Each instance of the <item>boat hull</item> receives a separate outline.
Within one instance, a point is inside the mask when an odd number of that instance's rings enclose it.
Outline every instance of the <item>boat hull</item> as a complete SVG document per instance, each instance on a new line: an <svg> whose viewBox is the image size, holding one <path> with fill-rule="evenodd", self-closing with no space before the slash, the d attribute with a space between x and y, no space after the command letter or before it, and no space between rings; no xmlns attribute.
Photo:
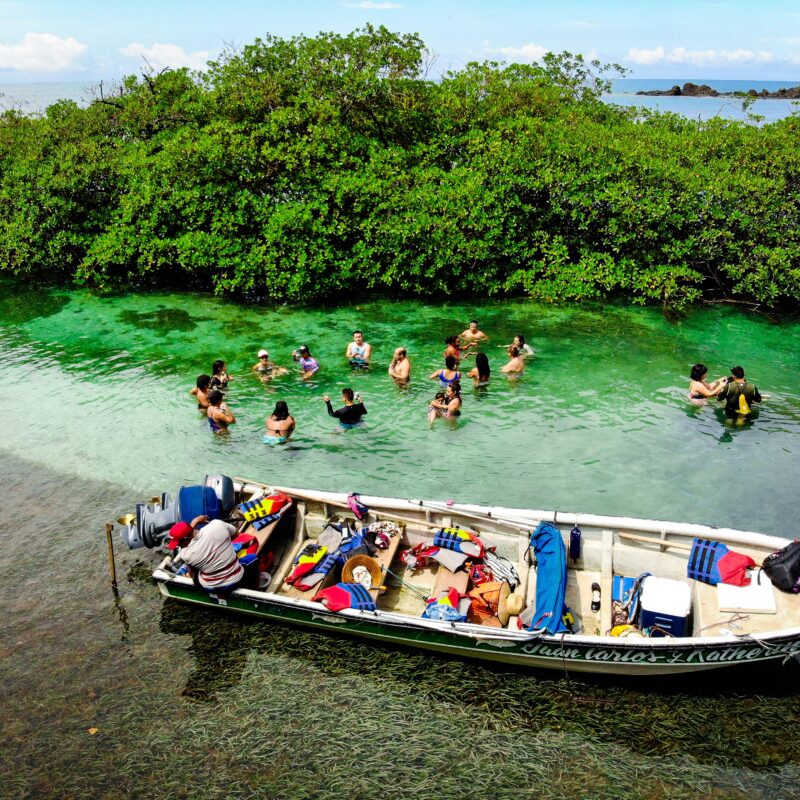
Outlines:
<svg viewBox="0 0 800 800"><path fill-rule="evenodd" d="M380 613L349 616L326 611L317 604L288 602L273 594L238 591L223 597L198 589L189 581L177 580L167 572L158 571L153 575L163 595L179 601L257 617L266 621L298 625L322 631L361 637L401 646L505 664L574 672L633 676L683 674L800 656L800 631L790 631L757 639L750 637L717 639L707 644L700 644L697 639L611 640L607 637L595 637L534 635L520 639L466 632L466 625L452 631L401 623Z"/></svg>

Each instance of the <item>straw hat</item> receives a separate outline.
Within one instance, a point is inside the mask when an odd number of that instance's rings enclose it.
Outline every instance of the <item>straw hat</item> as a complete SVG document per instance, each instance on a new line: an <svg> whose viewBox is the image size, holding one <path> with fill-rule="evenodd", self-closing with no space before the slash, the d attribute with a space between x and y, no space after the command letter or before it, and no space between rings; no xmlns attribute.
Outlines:
<svg viewBox="0 0 800 800"><path fill-rule="evenodd" d="M382 573L381 567L377 560L369 556L360 554L352 557L347 560L342 569L342 580L346 583L359 582L354 579L353 571L358 567L363 567L367 569L370 575L373 589L384 589L381 585Z"/></svg>

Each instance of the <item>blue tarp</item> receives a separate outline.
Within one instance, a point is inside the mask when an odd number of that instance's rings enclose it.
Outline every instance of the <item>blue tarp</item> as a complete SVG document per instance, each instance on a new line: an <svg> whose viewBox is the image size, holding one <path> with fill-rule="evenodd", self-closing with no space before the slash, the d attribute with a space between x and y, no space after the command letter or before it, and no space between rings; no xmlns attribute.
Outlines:
<svg viewBox="0 0 800 800"><path fill-rule="evenodd" d="M563 618L568 609L565 603L565 597L567 581L567 554L560 532L552 523L542 521L531 535L530 543L535 549L536 558L538 563L537 572L535 612L529 629L544 629L551 634L570 632Z"/></svg>

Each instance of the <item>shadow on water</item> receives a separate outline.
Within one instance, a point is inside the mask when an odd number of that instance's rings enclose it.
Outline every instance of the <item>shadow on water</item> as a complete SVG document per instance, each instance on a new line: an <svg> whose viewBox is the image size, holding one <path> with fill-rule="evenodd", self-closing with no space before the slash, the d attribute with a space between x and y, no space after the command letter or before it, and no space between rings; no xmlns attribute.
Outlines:
<svg viewBox="0 0 800 800"><path fill-rule="evenodd" d="M796 663L731 668L688 676L632 679L615 676L583 677L576 673L485 665L481 663L314 632L217 613L167 600L162 607L159 628L164 633L190 637L194 663L181 694L192 700L211 703L240 683L253 655L257 662L279 655L303 663L324 675L365 679L380 692L418 696L422 691L431 704L459 703L468 713L486 717L488 724L526 735L554 732L621 747L639 756L690 757L698 762L755 769L798 762L800 755L794 734L800 708L797 686L800 666Z"/></svg>
<svg viewBox="0 0 800 800"><path fill-rule="evenodd" d="M144 312L137 312L129 309L123 310L118 313L119 322L139 328L144 328L162 335L177 331L182 332L189 332L194 330L200 320L192 317L185 309L162 307L154 311Z"/></svg>
<svg viewBox="0 0 800 800"><path fill-rule="evenodd" d="M70 298L65 294L41 288L30 289L8 281L0 281L0 325L10 327L24 324L38 318L44 318L56 315L62 311L70 302Z"/></svg>

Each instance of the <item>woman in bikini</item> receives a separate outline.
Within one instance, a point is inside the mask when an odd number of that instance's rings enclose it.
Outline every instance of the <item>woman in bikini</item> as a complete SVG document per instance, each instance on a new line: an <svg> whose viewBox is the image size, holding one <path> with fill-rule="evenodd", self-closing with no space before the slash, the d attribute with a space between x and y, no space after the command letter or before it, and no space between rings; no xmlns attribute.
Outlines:
<svg viewBox="0 0 800 800"><path fill-rule="evenodd" d="M435 372L428 377L432 380L439 380L441 388L445 389L454 381L460 381L461 377L461 373L457 369L458 363L455 357L448 355L445 359L445 368Z"/></svg>
<svg viewBox="0 0 800 800"><path fill-rule="evenodd" d="M277 401L274 409L271 415L265 420L266 434L264 438L265 443L274 444L278 444L285 443L291 436L295 428L295 419L290 415L287 403L284 401Z"/></svg>
<svg viewBox="0 0 800 800"><path fill-rule="evenodd" d="M491 370L489 364L488 357L483 353L479 352L476 356L476 366L466 375L473 380L474 388L483 387L488 385L490 378Z"/></svg>
<svg viewBox="0 0 800 800"><path fill-rule="evenodd" d="M206 412L211 430L216 434L220 434L227 432L229 425L233 424L237 421L235 417L228 407L223 401L223 394L218 390L213 390L209 392L209 406Z"/></svg>
<svg viewBox="0 0 800 800"><path fill-rule="evenodd" d="M429 405L428 419L431 424L438 416L447 419L455 419L461 415L461 387L460 382L456 380L449 384L444 394L444 398L440 399L441 392L436 397Z"/></svg>
<svg viewBox="0 0 800 800"><path fill-rule="evenodd" d="M727 378L721 378L709 384L706 378L709 371L704 364L698 363L693 366L690 373L689 400L694 404L699 406L706 405L708 398L716 397L720 393L727 383Z"/></svg>
<svg viewBox="0 0 800 800"><path fill-rule="evenodd" d="M220 359L215 361L212 366L212 373L210 387L212 389L216 389L223 392L227 390L228 382L234 379L227 372L226 364L224 360Z"/></svg>

